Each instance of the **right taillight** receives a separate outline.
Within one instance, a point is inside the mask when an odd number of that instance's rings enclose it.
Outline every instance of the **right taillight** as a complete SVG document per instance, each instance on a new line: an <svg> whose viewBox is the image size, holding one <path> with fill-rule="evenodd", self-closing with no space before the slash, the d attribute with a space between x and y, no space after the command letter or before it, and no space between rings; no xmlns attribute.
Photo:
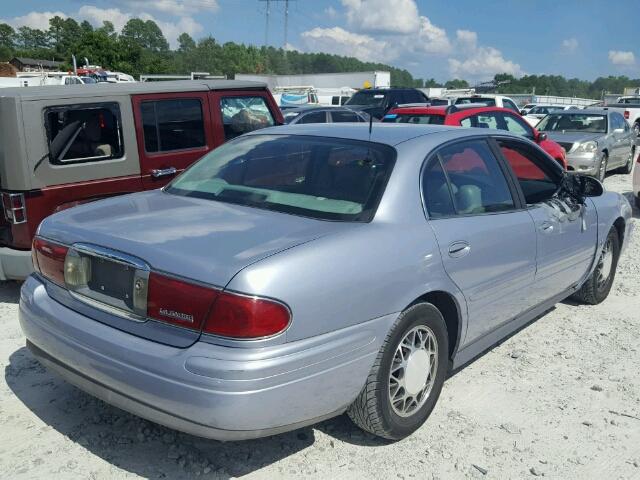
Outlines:
<svg viewBox="0 0 640 480"><path fill-rule="evenodd" d="M68 247L36 236L33 241L32 250L32 256L34 269L42 275L53 282L61 286L65 285L65 277L64 273L65 265L65 258L68 251Z"/></svg>
<svg viewBox="0 0 640 480"><path fill-rule="evenodd" d="M627 121L630 117L630 112L627 110L625 110L624 113L624 117Z"/></svg>
<svg viewBox="0 0 640 480"><path fill-rule="evenodd" d="M204 326L203 332L220 336L246 339L268 337L280 333L286 329L291 319L290 311L286 306L279 302L267 299L226 292L221 292L215 302L212 310Z"/></svg>
<svg viewBox="0 0 640 480"><path fill-rule="evenodd" d="M25 197L23 193L14 193L2 192L2 202L5 219L13 224L21 224L27 222Z"/></svg>

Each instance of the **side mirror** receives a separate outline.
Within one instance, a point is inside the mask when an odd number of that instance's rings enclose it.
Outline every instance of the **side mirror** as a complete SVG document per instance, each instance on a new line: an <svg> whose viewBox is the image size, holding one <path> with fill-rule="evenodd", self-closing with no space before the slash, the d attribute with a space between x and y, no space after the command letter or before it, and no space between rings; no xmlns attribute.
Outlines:
<svg viewBox="0 0 640 480"><path fill-rule="evenodd" d="M542 132L538 132L537 135L537 142L541 142L546 140L548 139L548 135L546 133Z"/></svg>
<svg viewBox="0 0 640 480"><path fill-rule="evenodd" d="M575 175L578 180L580 192L583 196L588 197L597 197L603 195L604 191L604 187L602 183L597 179L593 177L581 175Z"/></svg>

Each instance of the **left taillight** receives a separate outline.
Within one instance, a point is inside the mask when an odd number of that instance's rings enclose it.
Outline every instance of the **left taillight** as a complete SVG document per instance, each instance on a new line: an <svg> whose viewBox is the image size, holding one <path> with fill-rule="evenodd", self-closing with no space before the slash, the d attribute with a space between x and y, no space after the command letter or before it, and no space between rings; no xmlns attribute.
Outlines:
<svg viewBox="0 0 640 480"><path fill-rule="evenodd" d="M65 286L65 259L68 251L68 247L45 239L40 237L35 237L33 241L32 250L32 257L34 269L46 278L59 285Z"/></svg>
<svg viewBox="0 0 640 480"><path fill-rule="evenodd" d="M27 222L25 197L23 193L14 193L2 192L2 202L5 219L12 224L19 224Z"/></svg>

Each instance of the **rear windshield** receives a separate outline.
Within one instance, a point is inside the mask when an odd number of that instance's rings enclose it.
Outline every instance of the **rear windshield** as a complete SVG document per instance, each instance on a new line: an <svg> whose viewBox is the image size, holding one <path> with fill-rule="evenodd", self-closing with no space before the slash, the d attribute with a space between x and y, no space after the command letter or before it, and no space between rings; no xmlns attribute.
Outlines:
<svg viewBox="0 0 640 480"><path fill-rule="evenodd" d="M605 115L589 114L559 113L554 113L546 116L537 126L538 131L565 131L574 132L597 133L607 133L607 123Z"/></svg>
<svg viewBox="0 0 640 480"><path fill-rule="evenodd" d="M209 153L164 189L169 193L243 205L321 219L345 221L367 222L372 219L395 162L395 150L389 146L368 142L342 139L306 136L274 135L250 135L230 142Z"/></svg>
<svg viewBox="0 0 640 480"><path fill-rule="evenodd" d="M429 114L388 114L383 117L383 123L398 123L421 124L431 124L444 125L445 115Z"/></svg>
<svg viewBox="0 0 640 480"><path fill-rule="evenodd" d="M480 103L490 107L496 106L496 102L494 98L472 97L461 97L456 100L456 105L463 104L473 104Z"/></svg>
<svg viewBox="0 0 640 480"><path fill-rule="evenodd" d="M385 93L378 91L359 91L354 94L348 102L345 103L348 105L379 106L383 105L385 97Z"/></svg>

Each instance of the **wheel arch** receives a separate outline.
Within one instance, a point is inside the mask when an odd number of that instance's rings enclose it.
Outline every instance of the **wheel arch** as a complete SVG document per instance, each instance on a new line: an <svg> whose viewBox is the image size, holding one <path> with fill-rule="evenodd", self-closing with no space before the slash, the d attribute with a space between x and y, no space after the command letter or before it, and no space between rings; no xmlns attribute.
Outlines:
<svg viewBox="0 0 640 480"><path fill-rule="evenodd" d="M449 359L452 360L459 346L461 340L462 326L462 318L460 306L454 295L448 292L441 290L434 290L423 294L406 307L408 308L418 303L427 302L435 306L443 316L447 328L449 344Z"/></svg>

